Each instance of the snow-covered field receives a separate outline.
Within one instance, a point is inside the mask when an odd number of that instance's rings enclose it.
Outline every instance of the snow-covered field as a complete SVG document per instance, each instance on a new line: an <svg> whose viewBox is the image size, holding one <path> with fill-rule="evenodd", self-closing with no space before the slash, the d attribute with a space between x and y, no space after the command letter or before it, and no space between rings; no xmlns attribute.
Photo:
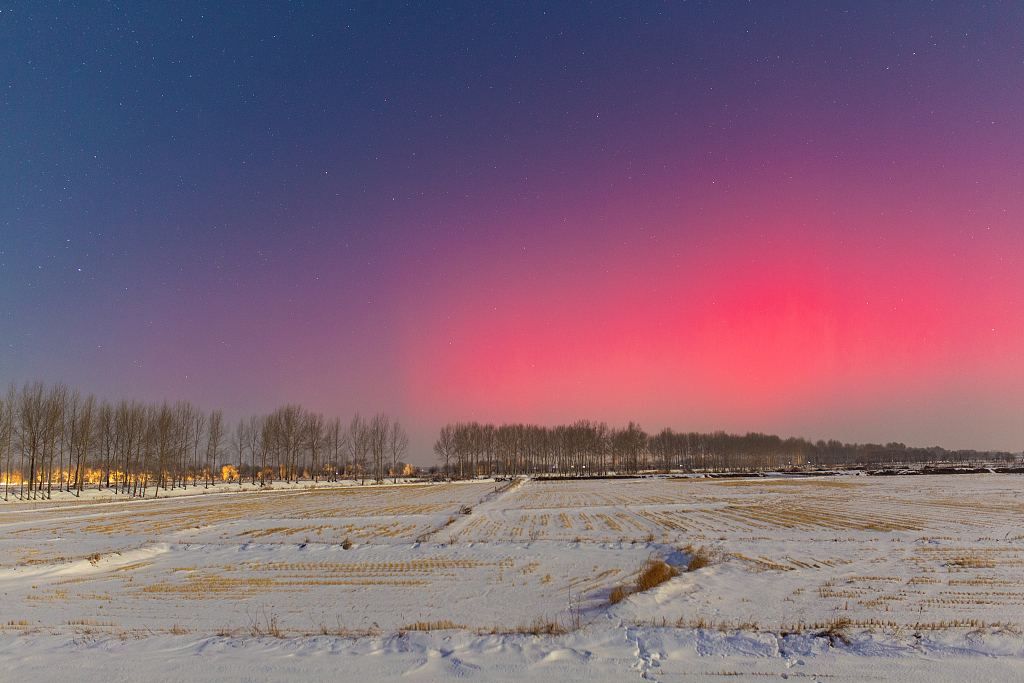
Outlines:
<svg viewBox="0 0 1024 683"><path fill-rule="evenodd" d="M371 487L305 486L202 494L201 488L154 500L101 500L98 496L0 504L0 680L58 680L73 675L80 680L385 680L402 675L422 681L471 676L483 680L714 680L732 674L838 680L1024 680L1024 480L1018 475L858 477L479 482ZM714 562L610 607L611 589L633 583L644 560L656 555L683 569L701 547Z"/></svg>

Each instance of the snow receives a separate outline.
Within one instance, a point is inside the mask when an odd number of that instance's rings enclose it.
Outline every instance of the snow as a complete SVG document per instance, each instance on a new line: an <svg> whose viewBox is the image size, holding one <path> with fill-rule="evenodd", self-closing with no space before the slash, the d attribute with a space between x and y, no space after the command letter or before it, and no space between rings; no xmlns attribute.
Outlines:
<svg viewBox="0 0 1024 683"><path fill-rule="evenodd" d="M263 491L222 485L215 496L200 488L139 502L96 493L78 498L0 504L0 680L182 680L359 680L476 678L482 680L717 680L724 675L796 677L802 680L1024 680L1024 640L1018 631L1024 606L1024 500L1018 475L790 478L476 482L386 486L289 485ZM715 561L610 607L611 588L632 584L647 557L661 557L683 570L701 547Z"/></svg>

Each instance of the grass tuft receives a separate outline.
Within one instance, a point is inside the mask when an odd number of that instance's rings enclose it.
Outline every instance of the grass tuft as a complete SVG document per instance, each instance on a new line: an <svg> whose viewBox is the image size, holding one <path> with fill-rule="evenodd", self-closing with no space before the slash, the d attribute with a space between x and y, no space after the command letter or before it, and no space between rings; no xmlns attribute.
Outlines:
<svg viewBox="0 0 1024 683"><path fill-rule="evenodd" d="M686 568L686 572L692 572L716 563L720 559L717 553L712 549L703 546L695 548L692 544L679 549L684 553L692 556Z"/></svg>
<svg viewBox="0 0 1024 683"><path fill-rule="evenodd" d="M543 635L561 635L569 632L570 630L557 621L553 620L549 620L542 617L537 617L531 624L518 626L515 631L522 634Z"/></svg>
<svg viewBox="0 0 1024 683"><path fill-rule="evenodd" d="M636 582L636 592L643 592L656 587L666 582L679 574L679 569L670 566L661 559L652 557L646 561Z"/></svg>
<svg viewBox="0 0 1024 683"><path fill-rule="evenodd" d="M633 587L622 585L614 587L609 594L609 604L614 605L626 599L629 595L646 591L656 587L668 581L680 573L678 568L670 566L662 559L652 554L642 566L636 581Z"/></svg>
<svg viewBox="0 0 1024 683"><path fill-rule="evenodd" d="M624 600L630 595L630 589L626 586L616 586L611 591L609 595L609 603L612 605L618 604Z"/></svg>
<svg viewBox="0 0 1024 683"><path fill-rule="evenodd" d="M851 620L847 618L831 620L826 627L814 635L821 637L828 638L830 647L835 647L837 640L848 646L851 644L851 637L849 631L852 624Z"/></svg>

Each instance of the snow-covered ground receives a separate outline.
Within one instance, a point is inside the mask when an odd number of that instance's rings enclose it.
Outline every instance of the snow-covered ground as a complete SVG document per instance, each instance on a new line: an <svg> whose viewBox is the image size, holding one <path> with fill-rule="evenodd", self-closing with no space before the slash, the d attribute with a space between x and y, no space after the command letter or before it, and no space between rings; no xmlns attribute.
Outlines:
<svg viewBox="0 0 1024 683"><path fill-rule="evenodd" d="M387 486L293 486L200 495L201 488L153 500L100 500L98 496L0 504L0 679L55 680L223 680L384 680L404 675L421 681L470 676L483 680L712 680L728 674L838 680L1024 680L1024 479L1017 475L949 476L478 482ZM610 607L612 588L633 583L646 558L658 555L683 569L701 547L714 562Z"/></svg>

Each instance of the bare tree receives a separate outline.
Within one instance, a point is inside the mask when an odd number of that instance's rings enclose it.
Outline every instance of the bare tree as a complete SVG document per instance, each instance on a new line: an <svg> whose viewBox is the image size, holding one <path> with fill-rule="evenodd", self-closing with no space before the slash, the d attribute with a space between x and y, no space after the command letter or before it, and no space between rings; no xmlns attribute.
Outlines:
<svg viewBox="0 0 1024 683"><path fill-rule="evenodd" d="M26 480L24 475L26 455L28 459L28 496L33 497L34 486L39 456L43 448L44 434L44 386L41 381L31 384L25 383L18 401L18 415L17 432L21 454L22 470L22 481L20 498L25 499L26 495L25 488Z"/></svg>
<svg viewBox="0 0 1024 683"><path fill-rule="evenodd" d="M189 468L192 474L193 482L193 486L198 486L198 478L200 478L199 451L206 432L207 417L203 410L199 409L195 409L192 415L191 445L192 449L192 463Z"/></svg>
<svg viewBox="0 0 1024 683"><path fill-rule="evenodd" d="M196 432L202 430L197 426L194 416L199 412L189 401L179 401L175 407L179 428L179 459L176 467L181 484L186 490L189 472L189 457L193 442L197 440Z"/></svg>
<svg viewBox="0 0 1024 683"><path fill-rule="evenodd" d="M115 441L114 430L114 409L108 400L103 399L98 409L96 435L100 461L100 467L102 471L99 488L110 487L111 477L115 454L114 445Z"/></svg>
<svg viewBox="0 0 1024 683"><path fill-rule="evenodd" d="M50 388L44 404L44 451L46 456L40 460L43 466L42 477L46 483L46 497L51 499L53 478L58 478L58 490L61 488L65 444L65 431L64 426L68 397L68 389L63 383L59 383ZM54 471L55 457L59 454L61 460L57 463L58 471Z"/></svg>
<svg viewBox="0 0 1024 683"><path fill-rule="evenodd" d="M135 400L130 401L123 399L118 402L114 415L114 432L117 466L121 468L119 475L121 492L137 496L142 480L141 473L145 466L144 456L148 456L148 441L149 423L147 406Z"/></svg>
<svg viewBox="0 0 1024 683"><path fill-rule="evenodd" d="M133 488L133 495L145 496L153 469L151 463L159 457L160 439L160 411L156 405L141 405L143 413L143 424L140 457L137 461L137 467L136 482Z"/></svg>
<svg viewBox="0 0 1024 683"><path fill-rule="evenodd" d="M225 431L223 423L223 416L221 410L215 410L210 414L207 431L207 446L206 451L207 473L207 488L212 484L212 480L215 476L215 471L217 464L218 457L222 448L225 436Z"/></svg>
<svg viewBox="0 0 1024 683"><path fill-rule="evenodd" d="M486 457L486 476L493 476L494 457L496 446L496 428L491 423L483 426L480 439L484 454Z"/></svg>
<svg viewBox="0 0 1024 683"><path fill-rule="evenodd" d="M369 427L369 443L372 461L374 480L378 483L382 482L385 475L385 469L390 422L388 416L383 413L379 413L372 418Z"/></svg>
<svg viewBox="0 0 1024 683"><path fill-rule="evenodd" d="M234 433L231 438L231 449L236 453L238 465L237 470L238 484L242 485L242 476L241 474L243 467L244 452L249 443L248 426L244 419L240 419Z"/></svg>
<svg viewBox="0 0 1024 683"><path fill-rule="evenodd" d="M168 481L172 476L174 464L177 459L177 448L180 437L177 413L165 400L160 408L152 410L153 422L153 442L157 463L157 467L155 479L155 495L158 496L161 485L165 489L169 488Z"/></svg>
<svg viewBox="0 0 1024 683"><path fill-rule="evenodd" d="M261 487L267 483L266 478L267 474L273 474L273 468L276 462L279 465L278 456L279 451L277 433L278 429L278 422L276 418L276 414L270 414L263 421L263 426L261 436L261 444L260 448L261 454L261 466L260 477ZM273 476L271 476L271 483L273 480ZM268 467L268 458L270 464Z"/></svg>
<svg viewBox="0 0 1024 683"><path fill-rule="evenodd" d="M441 429L438 440L434 443L434 450L443 464L444 472L446 476L450 477L451 473L450 466L451 460L456 454L456 431L454 426L447 425Z"/></svg>
<svg viewBox="0 0 1024 683"><path fill-rule="evenodd" d="M283 458L283 464L281 468L281 476L286 481L299 478L300 459L305 443L303 409L299 406L290 404L278 409L273 415L276 426L275 434L277 438L277 446L279 455Z"/></svg>
<svg viewBox="0 0 1024 683"><path fill-rule="evenodd" d="M17 399L17 390L13 381L9 387L6 398L0 401L0 456L4 457L6 464L4 468L5 474L4 500L8 501L12 475L12 462L15 421L15 415Z"/></svg>
<svg viewBox="0 0 1024 683"><path fill-rule="evenodd" d="M408 436L400 423L396 420L392 425L388 439L388 449L390 453L392 477L395 484L402 468L402 460L408 448L409 442Z"/></svg>
<svg viewBox="0 0 1024 683"><path fill-rule="evenodd" d="M73 445L75 461L74 472L74 485L76 489L76 496L80 497L83 485L84 473L93 445L96 434L96 401L95 396L90 394L78 407L77 402L77 396L72 405L75 409L72 418L72 427L74 434Z"/></svg>
<svg viewBox="0 0 1024 683"><path fill-rule="evenodd" d="M370 450L369 425L356 413L350 424L348 444L354 476L357 472L360 479L360 486L364 483L367 467L367 456Z"/></svg>
<svg viewBox="0 0 1024 683"><path fill-rule="evenodd" d="M339 473L344 476L347 468L348 432L342 430L340 418L336 417L328 422L325 432L325 456L328 460L332 480L337 482Z"/></svg>
<svg viewBox="0 0 1024 683"><path fill-rule="evenodd" d="M257 475L257 453L261 452L265 458L265 443L263 437L263 429L266 419L253 415L250 419L247 431L248 441L248 446L251 458L251 481L255 486Z"/></svg>
<svg viewBox="0 0 1024 683"><path fill-rule="evenodd" d="M57 429L59 434L58 456L59 460L57 473L58 491L65 490L70 492L72 484L72 460L75 448L76 433L75 424L81 402L81 396L78 390L69 390L65 387L63 405L58 418ZM67 461L67 467L64 463L66 455Z"/></svg>
<svg viewBox="0 0 1024 683"><path fill-rule="evenodd" d="M321 459L324 449L325 441L324 418L322 414L307 413L305 420L305 435L310 456L310 473L314 481L317 482L322 466Z"/></svg>
<svg viewBox="0 0 1024 683"><path fill-rule="evenodd" d="M130 409L127 400L120 399L113 410L111 422L111 432L112 464L115 493L126 490L130 470L129 463L131 449L128 444L129 439Z"/></svg>

